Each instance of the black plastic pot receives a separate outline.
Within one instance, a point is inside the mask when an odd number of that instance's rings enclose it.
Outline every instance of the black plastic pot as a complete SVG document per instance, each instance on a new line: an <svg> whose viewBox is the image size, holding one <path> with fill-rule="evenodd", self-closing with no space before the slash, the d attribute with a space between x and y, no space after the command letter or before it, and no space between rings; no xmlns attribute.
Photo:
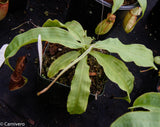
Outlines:
<svg viewBox="0 0 160 127"><path fill-rule="evenodd" d="M121 6L119 9L120 10L129 10L137 6L138 4L138 2L135 3L130 5ZM112 4L107 2L103 0L94 0L101 4L107 7L111 8L112 6Z"/></svg>
<svg viewBox="0 0 160 127"><path fill-rule="evenodd" d="M43 102L44 100L45 102L46 103L51 104L57 107L66 107L68 95L70 90L70 86L66 85L56 82L47 92L39 96ZM37 91L39 91L46 87L47 86L53 81L49 79L47 79L45 78L39 75L39 74L38 72L37 79ZM95 96L97 95L90 93L89 100L90 103L92 101L95 100ZM104 87L103 92L96 97L98 97L102 96L104 92L105 86Z"/></svg>

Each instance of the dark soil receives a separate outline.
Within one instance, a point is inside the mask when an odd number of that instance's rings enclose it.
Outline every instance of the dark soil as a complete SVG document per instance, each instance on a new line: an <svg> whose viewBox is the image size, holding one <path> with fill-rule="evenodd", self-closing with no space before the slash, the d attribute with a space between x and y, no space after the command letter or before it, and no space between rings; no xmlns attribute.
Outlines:
<svg viewBox="0 0 160 127"><path fill-rule="evenodd" d="M104 85L107 80L107 79L102 68L97 62L95 58L91 56L89 56L88 59L88 64L90 67L89 73L91 81L91 86L90 90L92 94L101 94L104 88ZM49 44L49 45L45 53L44 59L43 62L43 69L42 74L45 78L49 78L47 76L47 71L52 62L60 56L72 50L70 49L58 44ZM76 65L75 65L61 76L58 80L58 82L63 84L71 86L70 85L75 71ZM52 78L54 79L56 76Z"/></svg>
<svg viewBox="0 0 160 127"><path fill-rule="evenodd" d="M138 1L136 0L124 0L124 4L122 5L129 5L134 3ZM113 0L104 0L110 3L113 3Z"/></svg>

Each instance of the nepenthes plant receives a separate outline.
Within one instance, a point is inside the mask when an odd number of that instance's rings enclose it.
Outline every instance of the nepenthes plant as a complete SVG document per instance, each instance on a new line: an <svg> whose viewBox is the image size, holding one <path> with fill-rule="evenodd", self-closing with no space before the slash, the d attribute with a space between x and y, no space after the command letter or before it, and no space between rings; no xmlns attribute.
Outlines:
<svg viewBox="0 0 160 127"><path fill-rule="evenodd" d="M13 57L21 47L32 43L37 42L39 34L41 37L42 41L47 41L53 43L59 44L71 49L76 49L76 50L68 52L64 54L55 60L50 66L48 72L48 77L53 78L57 73L57 75L51 84L49 84L46 88L36 94L40 95L46 92L56 82L58 78L62 75L70 68L74 65L76 65L75 72L73 78L71 82L71 88L70 92L68 96L67 105L67 109L70 114L80 114L85 112L88 104L88 100L90 92L91 79L89 77L89 66L87 63L88 55L93 56L102 67L104 71L106 76L113 82L117 84L119 88L126 92L126 97L123 98L130 102L130 93L132 92L134 85L134 77L127 67L123 61L128 62L134 62L137 66L148 67L152 67L157 69L153 62L153 55L151 50L140 44L130 44L126 45L121 42L118 38L109 38L104 40L100 40L96 41L94 38L87 36L87 32L83 28L77 21L71 21L64 24L55 19L55 20L48 19L43 25L42 27L34 28L28 31L18 35L12 39L5 52L5 63L13 70L14 70L9 62L9 58ZM106 50L111 53L116 53L120 56L121 60L115 57L110 54L104 54L96 49L100 49Z"/></svg>

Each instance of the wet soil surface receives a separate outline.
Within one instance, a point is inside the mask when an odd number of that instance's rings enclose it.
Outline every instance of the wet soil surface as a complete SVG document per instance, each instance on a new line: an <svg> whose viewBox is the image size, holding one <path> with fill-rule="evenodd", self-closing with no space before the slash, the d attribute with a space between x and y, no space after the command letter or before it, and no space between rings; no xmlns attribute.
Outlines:
<svg viewBox="0 0 160 127"><path fill-rule="evenodd" d="M22 123L27 127L45 127L49 126L56 127L105 127L103 126L109 127L112 122L117 118L130 110L127 108L132 105L123 100L113 99L113 97L125 96L126 94L119 89L117 85L109 81L106 84L104 95L93 101L89 103L87 110L84 114L80 115L69 115L66 110L66 108L62 108L47 104L47 101L41 101L39 97L36 96L36 85L37 67L34 63L37 56L37 47L36 43L31 45L23 48L17 54L14 58L10 59L11 64L15 66L16 60L19 56L27 55L27 60L28 62L24 74L29 79L27 84L22 89L12 92L9 91L9 85L11 70L4 64L0 69L0 126L6 122L15 123ZM68 1L70 0L42 0L26 1L26 4L25 4L19 0L15 0L16 4L21 4L21 6L16 5L12 3L14 0L10 4L10 8L9 12L7 16L4 20L0 22L0 46L11 41L14 36L27 30L35 27L40 26L49 18L53 19L57 18L62 22L75 19L79 21L83 25L85 29L89 29L88 32L89 35L94 35L93 31L95 27L101 18L101 10L102 6L94 1L91 2L86 0L76 1L78 6L74 7L74 0ZM122 27L122 19L124 11L117 12L117 19L115 24L112 30L107 34L100 38L117 37L125 44L140 43L151 49L155 55L160 55L160 48L159 44L160 38L153 36L154 32L152 33L149 26L152 22L153 25L155 20L149 22L150 18L149 17L153 7L154 7L158 0L148 0L148 5L147 10L144 17L136 26L132 33L128 34L125 33ZM131 99L133 100L143 93L151 91L156 91L157 79L157 72L152 70L145 73L141 73L140 70L147 69L138 67L132 63L126 63L126 64L135 77L135 84L133 92L131 94ZM108 15L107 14L111 9L105 8L104 15ZM119 57L115 54L111 54L117 57ZM20 24L23 26L18 27Z"/></svg>

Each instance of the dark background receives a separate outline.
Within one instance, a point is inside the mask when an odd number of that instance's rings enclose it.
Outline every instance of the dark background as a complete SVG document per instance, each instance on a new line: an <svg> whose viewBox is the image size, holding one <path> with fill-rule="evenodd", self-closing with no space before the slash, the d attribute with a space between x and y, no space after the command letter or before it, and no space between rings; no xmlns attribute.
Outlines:
<svg viewBox="0 0 160 127"><path fill-rule="evenodd" d="M109 127L112 122L117 118L123 114L129 111L128 107L132 105L123 100L113 99L114 96L125 96L124 92L119 89L117 85L109 81L106 85L105 91L103 96L99 97L97 101L92 101L88 106L86 113L79 115L69 115L65 108L61 108L45 103L40 98L36 96L36 92L37 86L36 81L37 71L37 67L34 63L35 59L37 56L37 47L34 43L32 45L25 47L18 52L16 56L10 59L11 64L14 65L17 58L22 55L27 54L28 56L27 65L24 74L29 80L27 84L22 89L12 92L10 92L8 88L10 79L11 71L5 64L0 69L0 122L25 122L25 127L105 127ZM0 48L3 44L8 43L12 40L14 36L20 33L28 30L37 26L41 26L48 18L55 19L55 18L63 22L75 19L79 21L84 27L84 29L87 29L89 35L94 36L94 29L101 18L101 10L102 6L98 3L93 0L83 0L79 1L73 0L37 0L31 1L23 0L10 0L10 5L9 12L5 19L0 22ZM133 31L129 34L125 33L122 27L122 19L125 11L119 11L116 13L117 17L115 24L112 30L107 34L99 38L100 39L111 37L118 37L123 43L127 44L138 43L143 44L147 47L151 49L155 55L160 55L159 38L160 40L159 31L160 27L159 22L159 13L160 2L156 4L158 0L148 0L148 6L145 15L142 20L138 23ZM132 63L126 63L126 64L135 77L135 84L134 89L131 95L132 100L133 100L143 93L151 91L156 91L156 87L158 79L156 71L149 71L145 73L140 73L140 69L141 70L147 69L138 67ZM104 7L104 17L105 18L110 9ZM23 25L14 30L12 29L15 28L21 24ZM45 15L46 12L49 15ZM155 4L157 6L154 8ZM116 57L119 57L114 54Z"/></svg>

